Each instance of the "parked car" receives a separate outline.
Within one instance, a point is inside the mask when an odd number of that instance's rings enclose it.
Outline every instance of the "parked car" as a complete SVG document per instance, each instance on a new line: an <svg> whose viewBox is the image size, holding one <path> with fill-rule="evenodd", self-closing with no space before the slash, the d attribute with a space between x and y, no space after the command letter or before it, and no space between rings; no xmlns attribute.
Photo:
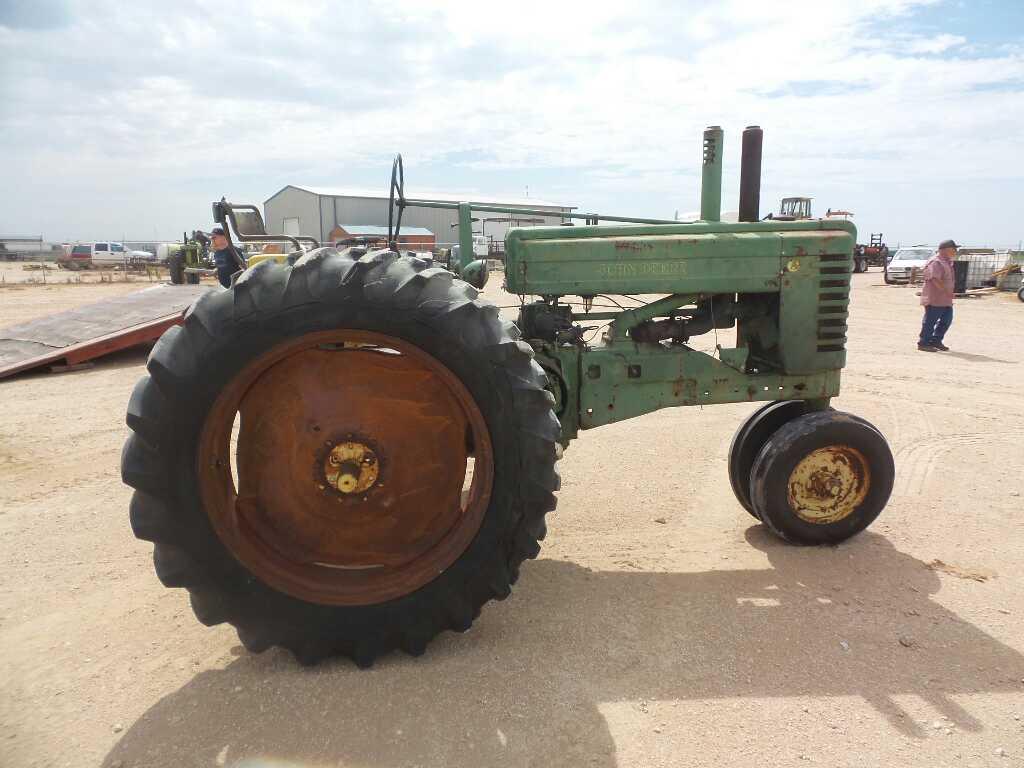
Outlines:
<svg viewBox="0 0 1024 768"><path fill-rule="evenodd" d="M923 269L935 252L935 247L924 245L918 245L907 247L899 248L889 261L886 270L886 282L900 282L909 281L913 268Z"/></svg>
<svg viewBox="0 0 1024 768"><path fill-rule="evenodd" d="M92 248L90 244L76 244L68 248L62 255L57 258L57 263L59 267L72 270L88 269L92 267Z"/></svg>
<svg viewBox="0 0 1024 768"><path fill-rule="evenodd" d="M61 265L69 269L87 269L97 267L127 266L142 263L157 263L156 255L147 251L142 251L127 249L120 242L103 242L81 243L73 246L65 260Z"/></svg>
<svg viewBox="0 0 1024 768"><path fill-rule="evenodd" d="M92 260L94 265L101 266L126 266L141 263L156 263L156 256L149 252L126 249L122 243L114 242L97 242L93 244Z"/></svg>

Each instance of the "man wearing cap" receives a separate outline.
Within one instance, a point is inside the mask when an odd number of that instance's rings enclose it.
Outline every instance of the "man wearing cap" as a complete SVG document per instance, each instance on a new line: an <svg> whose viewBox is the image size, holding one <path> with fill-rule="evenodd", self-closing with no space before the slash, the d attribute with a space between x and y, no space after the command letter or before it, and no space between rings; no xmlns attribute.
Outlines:
<svg viewBox="0 0 1024 768"><path fill-rule="evenodd" d="M231 287L231 276L236 272L245 268L244 262L237 250L230 242L223 226L218 224L213 227L210 234L214 253L213 253L218 279L222 286L226 288Z"/></svg>
<svg viewBox="0 0 1024 768"><path fill-rule="evenodd" d="M953 263L959 246L952 240L946 240L939 244L938 251L927 263L924 269L924 285L921 292L921 303L924 308L924 316L917 349L922 351L933 352L950 350L943 343L944 336L952 322L954 290L954 274Z"/></svg>

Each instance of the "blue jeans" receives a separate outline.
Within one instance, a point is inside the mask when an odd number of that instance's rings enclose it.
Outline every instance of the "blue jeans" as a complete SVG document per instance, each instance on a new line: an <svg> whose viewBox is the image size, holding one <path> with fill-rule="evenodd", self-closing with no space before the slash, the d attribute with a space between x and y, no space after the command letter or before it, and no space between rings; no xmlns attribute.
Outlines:
<svg viewBox="0 0 1024 768"><path fill-rule="evenodd" d="M236 270L230 267L217 266L217 275L219 283L225 288L231 288L231 276Z"/></svg>
<svg viewBox="0 0 1024 768"><path fill-rule="evenodd" d="M942 344L944 336L951 324L953 315L953 307L948 307L927 305L925 309L921 333L919 339L919 344L926 345Z"/></svg>

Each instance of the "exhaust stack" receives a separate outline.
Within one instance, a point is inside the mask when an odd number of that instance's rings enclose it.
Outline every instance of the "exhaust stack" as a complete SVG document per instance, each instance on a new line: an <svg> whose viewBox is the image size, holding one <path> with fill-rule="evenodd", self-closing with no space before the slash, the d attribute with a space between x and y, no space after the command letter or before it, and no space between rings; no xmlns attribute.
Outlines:
<svg viewBox="0 0 1024 768"><path fill-rule="evenodd" d="M742 147L739 200L739 214L738 218L740 222L755 222L760 219L759 206L761 179L762 151L763 131L759 126L747 126L742 135Z"/></svg>

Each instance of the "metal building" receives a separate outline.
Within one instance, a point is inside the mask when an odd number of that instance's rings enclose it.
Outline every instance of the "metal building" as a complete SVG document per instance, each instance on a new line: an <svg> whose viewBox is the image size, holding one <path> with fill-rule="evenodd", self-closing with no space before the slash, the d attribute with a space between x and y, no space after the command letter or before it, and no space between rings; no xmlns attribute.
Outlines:
<svg viewBox="0 0 1024 768"><path fill-rule="evenodd" d="M287 185L264 202L264 216L268 232L292 235L312 236L324 243L330 242L330 233L339 226L350 225L386 226L388 222L388 196L379 191ZM406 192L408 198L430 199L446 202L466 202L509 209L507 214L474 213L474 232L497 241L502 241L508 228L522 226L557 226L564 221L562 214L571 213L576 207L531 198L499 199L446 193ZM457 212L447 209L425 208L406 208L402 220L403 226L422 227L434 234L437 246L444 247L457 242ZM551 212L543 217L516 215L516 210L525 208Z"/></svg>

